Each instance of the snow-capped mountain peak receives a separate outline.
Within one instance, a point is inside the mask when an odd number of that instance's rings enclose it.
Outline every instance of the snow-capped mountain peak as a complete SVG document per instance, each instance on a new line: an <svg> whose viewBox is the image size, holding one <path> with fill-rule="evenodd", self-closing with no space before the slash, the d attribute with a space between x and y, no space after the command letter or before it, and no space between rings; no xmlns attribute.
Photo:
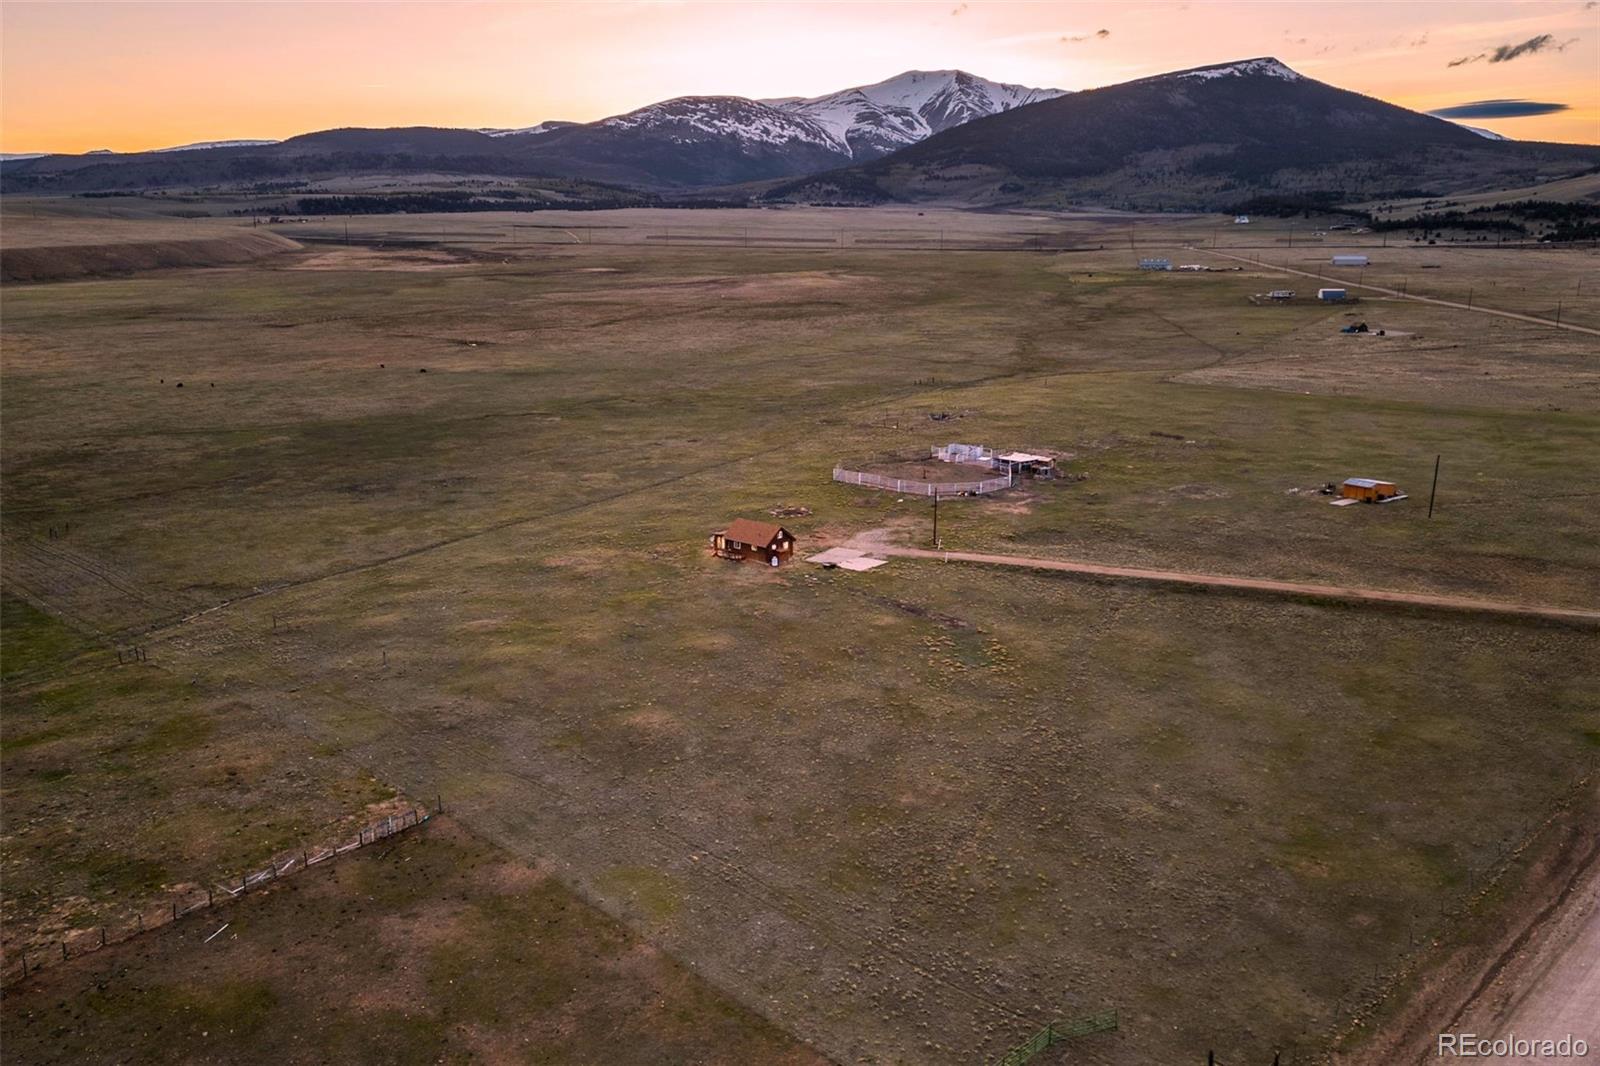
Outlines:
<svg viewBox="0 0 1600 1066"><path fill-rule="evenodd" d="M855 87L814 98L785 98L763 101L769 105L811 119L845 145L853 158L860 160L875 158L958 124L1064 94L1062 89L1041 89L990 81L959 70L909 71L875 84Z"/></svg>

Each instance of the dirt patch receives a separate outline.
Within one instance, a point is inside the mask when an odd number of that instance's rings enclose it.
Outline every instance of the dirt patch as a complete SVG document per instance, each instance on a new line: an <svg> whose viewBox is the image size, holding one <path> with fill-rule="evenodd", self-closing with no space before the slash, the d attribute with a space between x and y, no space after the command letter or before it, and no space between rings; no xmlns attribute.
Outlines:
<svg viewBox="0 0 1600 1066"><path fill-rule="evenodd" d="M725 301L756 302L811 302L828 299L832 295L857 297L862 287L877 284L875 278L825 271L799 271L744 276L732 275L708 275L688 276L670 281L630 285L622 289L612 287L568 294L570 301L612 301L623 295L660 301L720 302Z"/></svg>
<svg viewBox="0 0 1600 1066"><path fill-rule="evenodd" d="M290 264L290 269L317 271L345 270L414 272L439 270L475 263L474 258L453 252L435 249L387 249L371 247L348 247L315 252Z"/></svg>

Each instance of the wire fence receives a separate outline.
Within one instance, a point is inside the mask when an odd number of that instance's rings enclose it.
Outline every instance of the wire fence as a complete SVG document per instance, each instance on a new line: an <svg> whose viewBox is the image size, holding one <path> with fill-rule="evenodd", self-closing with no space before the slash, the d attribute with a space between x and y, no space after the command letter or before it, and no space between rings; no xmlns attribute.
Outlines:
<svg viewBox="0 0 1600 1066"><path fill-rule="evenodd" d="M1095 1033L1116 1030L1118 1026L1118 1014L1116 1010L1109 1010L1064 1022L1055 1022L1047 1024L1028 1039L1010 1050L995 1062L994 1066L1022 1066L1053 1045L1071 1039Z"/></svg>
<svg viewBox="0 0 1600 1066"><path fill-rule="evenodd" d="M430 821L443 807L432 813L415 806L359 827L353 838L342 838L332 843L282 853L260 868L216 881L202 889L176 894L165 904L136 911L131 922L116 926L103 925L62 934L59 939L28 943L14 949L20 958L0 961L0 987L8 987L49 966L87 955L199 912L211 910L290 874L333 860L339 856L392 837Z"/></svg>
<svg viewBox="0 0 1600 1066"><path fill-rule="evenodd" d="M833 480L843 483L882 489L904 494L927 496L951 496L967 494L987 494L1010 487L1012 481L1009 475L973 481L957 482L933 482L910 479L893 478L861 471L854 471L836 466L833 470Z"/></svg>

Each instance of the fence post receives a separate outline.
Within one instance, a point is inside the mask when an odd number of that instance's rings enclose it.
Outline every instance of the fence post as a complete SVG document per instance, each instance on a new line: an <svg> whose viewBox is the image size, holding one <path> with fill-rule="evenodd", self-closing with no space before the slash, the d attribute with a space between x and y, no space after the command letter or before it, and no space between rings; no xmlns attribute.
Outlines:
<svg viewBox="0 0 1600 1066"><path fill-rule="evenodd" d="M106 947L106 934L105 927L101 926L99 933L99 943L101 948Z"/></svg>
<svg viewBox="0 0 1600 1066"><path fill-rule="evenodd" d="M178 918L178 905L175 899L172 904L172 920L175 922Z"/></svg>
<svg viewBox="0 0 1600 1066"><path fill-rule="evenodd" d="M61 943L62 960L67 962L68 956L68 952L67 945L64 939Z"/></svg>

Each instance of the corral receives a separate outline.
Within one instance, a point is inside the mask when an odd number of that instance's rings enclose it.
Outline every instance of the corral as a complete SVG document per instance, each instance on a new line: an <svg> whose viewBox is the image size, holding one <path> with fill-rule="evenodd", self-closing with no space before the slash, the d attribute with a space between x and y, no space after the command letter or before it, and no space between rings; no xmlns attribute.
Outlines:
<svg viewBox="0 0 1600 1066"><path fill-rule="evenodd" d="M843 461L833 464L833 480L842 483L925 497L987 494L1000 491L1010 486L1013 480L1009 473L998 473L993 463L985 461L966 461L910 456L886 456L864 461Z"/></svg>
<svg viewBox="0 0 1600 1066"><path fill-rule="evenodd" d="M914 539L928 501L828 482L838 456L927 455L928 412L962 410L962 439L1069 449L1085 483L1028 486L941 512L940 539L957 549L1590 606L1600 595L1592 506L1600 487L1600 379L1591 352L1600 314L1591 249L1389 249L1367 282L1475 305L1474 311L1359 290L1404 335L1338 346L1338 309L1303 300L1255 315L1240 306L1308 264L1273 220L1236 228L1179 216L1141 218L1138 253L1247 268L1180 279L1133 269L1124 218L795 211L544 213L537 231L504 216L351 219L352 257L290 251L257 264L7 289L3 381L7 620L4 761L7 952L285 845L390 795L445 796L454 817L511 869L534 866L739 1004L690 998L688 1008L735 1021L678 1056L753 1062L792 1052L761 1018L835 1061L952 1063L992 1060L1053 1021L1116 1009L1120 1027L1069 1048L1075 1063L1317 1061L1338 1052L1390 1063L1367 1037L1394 1017L1397 994L1440 987L1443 961L1485 952L1560 854L1562 818L1589 815L1600 732L1600 639L1590 627L1137 584L909 558L867 572L720 566L705 555L710 524L795 501L812 513L783 521L808 548ZM396 993L427 997L554 914L498 900L441 912L439 982ZM1422 485L1444 452L1439 509L1374 507L1347 523L1285 491L1359 469ZM7 993L7 1047L44 1047L62 1020L50 986ZM518 1005L578 1041L593 1016L534 988ZM451 1008L497 1035L483 980L533 980L529 968L488 969ZM265 965L241 991L246 1003L296 1002L294 966ZM375 247L400 234L439 254L426 270L383 270L418 250ZM322 985L345 1018L372 1021L358 990ZM405 900L376 875L360 876L367 906ZM168 969L110 991L189 988ZM431 1014L412 1023L443 1054L446 1022ZM163 1050L200 1055L200 1035L185 1024ZM312 928L339 921L342 899L304 912ZM799 246L795 238L847 227L840 245ZM657 1003L655 967L627 1002ZM292 231L302 243L336 231L315 221ZM339 964L349 939L303 964Z"/></svg>

